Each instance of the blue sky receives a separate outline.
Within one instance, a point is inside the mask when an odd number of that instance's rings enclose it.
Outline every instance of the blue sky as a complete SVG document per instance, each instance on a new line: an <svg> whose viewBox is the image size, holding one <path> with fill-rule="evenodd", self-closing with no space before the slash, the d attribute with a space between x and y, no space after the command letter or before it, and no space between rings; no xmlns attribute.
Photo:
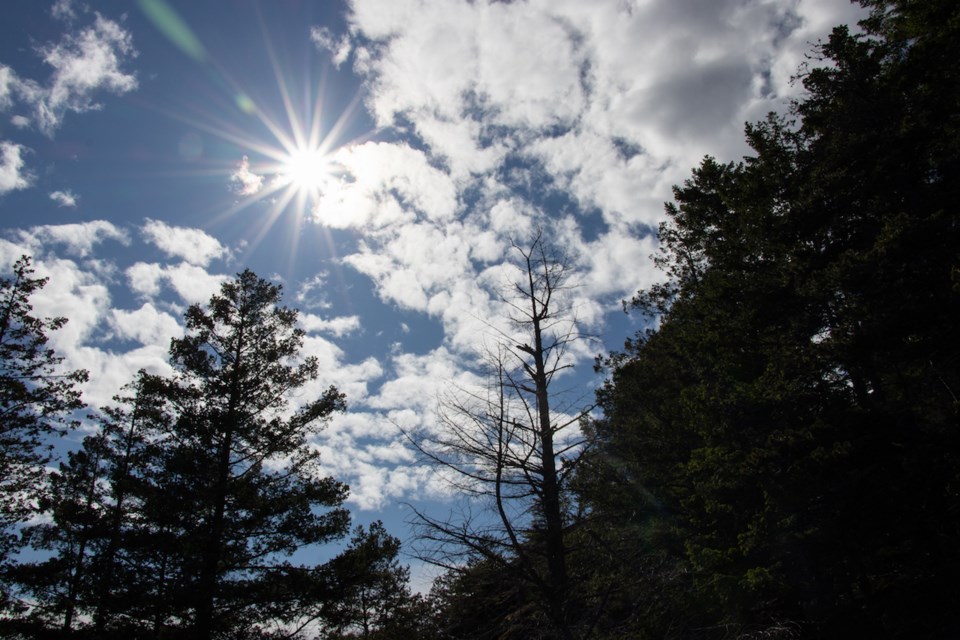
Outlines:
<svg viewBox="0 0 960 640"><path fill-rule="evenodd" d="M476 384L475 356L507 327L497 293L510 279L509 246L539 228L569 255L579 285L565 300L583 331L598 337L578 343L569 355L574 370L565 382L588 404L593 354L616 346L639 325L621 314L620 301L658 278L650 260L665 200L705 154L732 160L744 155L743 124L784 108L801 88L791 80L812 44L836 24L856 21L857 9L844 0L536 0L517 2L446 0L265 1L247 0L102 2L7 0L0 23L0 265L30 253L50 283L36 301L37 312L71 318L52 340L68 366L91 370L84 396L93 409L104 404L139 368L166 371L166 350L188 304L205 301L223 279L247 267L284 284L287 304L301 308L307 353L319 356L323 370L317 389L336 383L347 395L351 411L335 419L318 441L326 471L352 485L350 504L360 522L382 517L394 533L406 537L401 502L411 501L442 513L450 494L431 470L417 465L395 426L433 428L438 396L453 385Z"/></svg>

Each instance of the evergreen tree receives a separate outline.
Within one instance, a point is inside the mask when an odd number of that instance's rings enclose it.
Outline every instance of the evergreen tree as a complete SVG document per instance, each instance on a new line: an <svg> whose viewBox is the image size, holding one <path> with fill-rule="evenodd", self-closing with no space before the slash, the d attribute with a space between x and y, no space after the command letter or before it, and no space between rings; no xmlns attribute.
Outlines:
<svg viewBox="0 0 960 640"><path fill-rule="evenodd" d="M115 397L116 405L104 408L97 433L85 438L79 450L70 452L57 471L49 474L49 488L40 508L50 515L50 521L27 527L23 534L32 549L50 557L45 560L19 563L11 573L20 590L30 594L33 604L23 628L31 628L42 635L56 628L69 635L75 629L92 630L98 638L146 627L150 618L144 611L156 609L161 595L151 586L155 579L155 564L149 561L158 542L150 524L154 516L145 510L145 501L151 493L150 477L169 418L156 392L159 379L141 372L136 381L125 388L132 395Z"/></svg>
<svg viewBox="0 0 960 640"><path fill-rule="evenodd" d="M382 523L377 520L367 528L357 527L349 547L327 565L337 590L323 606L322 617L326 631L325 636L331 640L354 638L369 640L410 639L421 637L429 621L423 618L422 602L408 590L409 570L399 564L400 540L387 533Z"/></svg>
<svg viewBox="0 0 960 640"><path fill-rule="evenodd" d="M193 305L186 313L187 336L172 342L171 359L176 371L163 392L174 418L156 484L165 508L173 495L181 502L173 512L179 519L164 525L175 533L182 553L173 569L178 577L173 603L182 608L172 622L189 626L191 638L231 637L238 629L251 633L262 625L277 623L298 612L282 610L283 599L296 597L287 588L313 574L311 568L293 565L285 559L299 549L338 538L346 533L350 518L341 505L348 488L330 478L316 476L317 453L306 440L334 412L344 409L344 398L334 387L290 413L289 398L319 375L316 357L298 359L304 333L296 325L297 311L279 306L281 289L247 270L222 286L221 293L212 297L208 309Z"/></svg>
<svg viewBox="0 0 960 640"><path fill-rule="evenodd" d="M92 582L96 580L96 560L102 549L106 524L104 513L107 498L106 469L109 441L102 433L84 439L82 448L69 454L57 471L50 474L47 493L40 506L51 516L51 522L25 528L24 536L33 550L54 554L42 561L19 564L10 572L21 591L29 593L33 604L21 624L23 630L32 629L37 636L57 630L69 636L79 616L84 613L89 602Z"/></svg>
<svg viewBox="0 0 960 640"><path fill-rule="evenodd" d="M956 210L960 173L957 110L960 94L955 58L960 51L960 7L951 1L864 2L873 9L862 36L839 27L817 52L825 63L802 76L808 95L795 106L796 123L772 117L746 130L755 155L736 165L707 159L676 193L660 235L663 251L658 261L669 280L637 296L633 306L661 319L657 330L641 334L608 362L613 375L600 397L608 419L594 425L605 446L598 453L591 503L611 513L636 513L630 523L650 522L634 539L670 551L692 576L698 605L691 615L703 635L730 631L825 637L943 637L958 631L950 595L952 578L960 570L958 505L960 351L951 330L960 308L957 281L960 226Z"/></svg>
<svg viewBox="0 0 960 640"><path fill-rule="evenodd" d="M30 297L47 283L46 279L34 278L30 258L23 256L13 265L11 277L0 277L0 570L6 570L10 555L18 546L17 528L36 512L36 497L40 495L44 477L44 467L50 458L50 437L76 424L69 420L70 413L83 407L77 385L88 379L85 370L63 371L61 367L62 358L47 346L47 333L63 326L66 318L41 319L31 315ZM0 608L10 604L8 589L0 583Z"/></svg>
<svg viewBox="0 0 960 640"><path fill-rule="evenodd" d="M302 637L319 627L344 637L395 638L420 635L424 603L407 590L408 572L395 561L400 544L378 523L357 531L351 547L328 563L302 566L289 561L292 554L347 534L349 515L341 506L347 486L317 474L317 454L307 440L336 411L344 409L343 397L333 387L293 410L289 400L319 375L316 358L300 358L303 331L296 326L296 312L279 305L281 289L245 270L213 296L208 309L195 305L186 313L187 337L172 341L173 377L141 374L99 417L100 429L50 475L48 495L41 506L51 519L25 529L25 539L46 558L18 565L9 571L20 591L34 602L29 610L3 621L3 631L31 637L77 637L228 638Z"/></svg>

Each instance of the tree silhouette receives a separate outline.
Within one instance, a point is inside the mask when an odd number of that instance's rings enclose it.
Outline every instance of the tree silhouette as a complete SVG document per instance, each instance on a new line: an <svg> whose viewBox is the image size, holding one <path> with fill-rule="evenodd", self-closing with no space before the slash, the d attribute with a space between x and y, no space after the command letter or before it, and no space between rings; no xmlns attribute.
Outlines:
<svg viewBox="0 0 960 640"><path fill-rule="evenodd" d="M445 470L457 489L492 511L476 518L468 512L443 520L417 513L425 559L450 569L461 568L465 559L481 559L502 567L510 566L538 595L537 601L549 624L560 637L573 637L567 534L571 522L566 482L583 447L577 428L587 409L564 413L551 406L556 394L552 388L557 375L569 366L568 349L579 336L573 312L563 294L568 285L569 269L539 231L527 246L514 244L516 280L503 298L514 333L499 333L495 347L487 354L488 388L482 391L463 388L454 389L440 403L440 431L412 434L414 443L425 458Z"/></svg>
<svg viewBox="0 0 960 640"><path fill-rule="evenodd" d="M12 266L12 276L0 278L0 569L5 569L11 554L18 546L17 528L37 511L37 497L42 494L44 466L50 459L50 438L75 424L69 415L83 406L77 386L88 378L85 370L62 371L62 358L47 346L48 332L57 330L67 322L65 318L42 319L33 316L30 298L46 284L46 278L34 278L30 258L24 255ZM5 586L0 594L0 607L8 605L9 592Z"/></svg>

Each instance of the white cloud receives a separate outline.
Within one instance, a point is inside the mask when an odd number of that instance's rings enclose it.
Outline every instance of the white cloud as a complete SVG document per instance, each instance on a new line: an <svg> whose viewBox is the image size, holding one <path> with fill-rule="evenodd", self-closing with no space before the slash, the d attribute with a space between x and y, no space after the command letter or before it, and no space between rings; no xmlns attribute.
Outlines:
<svg viewBox="0 0 960 640"><path fill-rule="evenodd" d="M18 85L18 81L15 72L8 66L0 64L0 110L5 110L11 107L13 102L14 91Z"/></svg>
<svg viewBox="0 0 960 640"><path fill-rule="evenodd" d="M206 266L214 259L227 256L229 252L220 242L202 230L168 225L161 221L148 219L141 229L145 239L159 248L168 256L181 258L194 265Z"/></svg>
<svg viewBox="0 0 960 640"><path fill-rule="evenodd" d="M204 268L186 263L166 267L164 275L172 289L186 302L190 304L201 303L207 303L212 295L219 292L223 283L231 279L228 275L209 274Z"/></svg>
<svg viewBox="0 0 960 640"><path fill-rule="evenodd" d="M30 121L27 117L20 115L13 115L10 120L11 124L17 128L21 129L26 128L30 126Z"/></svg>
<svg viewBox="0 0 960 640"><path fill-rule="evenodd" d="M75 194L68 190L66 191L54 191L49 194L50 199L56 202L61 207L68 207L72 208L76 207L78 198Z"/></svg>
<svg viewBox="0 0 960 640"><path fill-rule="evenodd" d="M23 154L28 150L24 146L7 141L0 141L0 195L16 190L24 189L31 185L33 177L25 168Z"/></svg>
<svg viewBox="0 0 960 640"><path fill-rule="evenodd" d="M51 15L56 19L67 21L75 19L76 15L72 5L72 0L57 0L51 8Z"/></svg>
<svg viewBox="0 0 960 640"><path fill-rule="evenodd" d="M107 240L112 240L125 244L129 244L129 237L126 232L109 222L101 220L87 222L61 225L46 225L34 227L19 232L22 241L31 248L31 253L39 253L51 245L63 246L70 255L82 258L89 256L96 246Z"/></svg>
<svg viewBox="0 0 960 640"><path fill-rule="evenodd" d="M164 272L164 268L160 264L152 263L138 262L127 268L125 272L131 290L140 295L150 298L157 296L160 292L160 287Z"/></svg>
<svg viewBox="0 0 960 640"><path fill-rule="evenodd" d="M345 35L337 40L332 33L327 27L311 27L310 38L318 49L328 51L332 56L332 61L338 69L349 57L352 47L349 36Z"/></svg>
<svg viewBox="0 0 960 640"><path fill-rule="evenodd" d="M94 97L100 90L122 95L137 88L136 76L121 69L126 62L137 55L132 42L132 36L116 22L95 13L94 24L67 35L58 43L40 47L39 52L43 59L53 70L48 87L43 87L32 81L21 83L20 93L34 108L37 127L51 137L68 111L81 112L100 108Z"/></svg>
<svg viewBox="0 0 960 640"><path fill-rule="evenodd" d="M390 363L393 375L381 386L377 393L366 401L365 405L382 410L413 410L421 421L432 414L442 393L453 384L463 387L473 387L482 384L482 380L465 368L469 363L460 355L443 346L426 354L401 353L394 356Z"/></svg>
<svg viewBox="0 0 960 640"><path fill-rule="evenodd" d="M107 285L94 274L87 271L75 261L49 255L34 263L38 277L49 277L47 285L32 296L31 300L38 315L51 317L60 316L67 317L69 321L65 326L50 336L53 344L69 355L76 347L86 341L98 330L100 323L110 304L110 294Z"/></svg>
<svg viewBox="0 0 960 640"><path fill-rule="evenodd" d="M742 123L785 108L798 89L782 73L835 23L854 20L860 10L822 0L721 0L705 4L698 0L627 3L621 1L537 0L515 3L355 0L348 15L348 38L318 27L311 35L317 45L331 51L349 42L355 71L364 78L368 91L367 106L380 126L394 128L420 144L366 143L337 153L348 179L326 189L315 211L315 220L330 227L364 227L364 240L342 261L373 280L381 299L443 320L446 346L467 351L477 348L480 329L497 307L492 289L478 281L482 268L503 261L511 238L523 243L535 226L544 226L550 239L566 248L582 273L581 320L598 327L604 312L659 277L649 257L655 248L652 232L663 217L663 203L705 153L732 159L745 152ZM540 210L545 197L570 198L559 210Z"/></svg>
<svg viewBox="0 0 960 640"><path fill-rule="evenodd" d="M117 309L111 310L111 324L119 336L123 338L137 341L146 346L153 345L161 346L169 344L171 338L183 336L183 329L178 320L168 313L158 310L153 304L146 302L138 309L132 311Z"/></svg>
<svg viewBox="0 0 960 640"><path fill-rule="evenodd" d="M745 151L741 123L762 117L768 110L782 110L798 88L786 82L812 41L825 35L834 23L855 20L861 10L822 0L796 2L723 0L707 4L693 1L626 3L614 0L583 3L578 0L534 0L522 3L429 2L398 0L387 5L373 0L356 0L349 16L351 31L363 52L355 66L370 86L369 106L381 126L413 127L431 156L444 160L455 181L498 170L513 153L544 163L548 176L587 208L598 207L609 225L626 220L654 225L662 216L662 202L670 198L670 186L683 178L705 153L734 158ZM336 41L329 32L323 32L326 43Z"/></svg>
<svg viewBox="0 0 960 640"><path fill-rule="evenodd" d="M97 345L81 345L72 352L70 360L71 364L84 368L89 372L90 381L83 388L83 400L93 408L100 408L112 403L112 398L122 387L133 379L138 371L142 369L154 374L167 375L173 372L168 361L169 343L162 345L148 345L121 352L104 349Z"/></svg>
<svg viewBox="0 0 960 640"><path fill-rule="evenodd" d="M344 228L383 227L412 221L419 216L435 221L452 220L457 212L458 203L456 186L448 175L431 164L428 155L403 143L369 142L360 145L343 148L334 154L332 159L352 179L328 183L313 211L314 220L327 226Z"/></svg>
<svg viewBox="0 0 960 640"><path fill-rule="evenodd" d="M360 320L358 316L344 316L332 318L323 318L317 315L306 313L299 313L299 323L302 328L309 333L319 332L320 333L328 333L337 337L341 337L356 331L360 328Z"/></svg>
<svg viewBox="0 0 960 640"><path fill-rule="evenodd" d="M415 455L394 423L392 416L372 413L349 412L334 417L326 429L316 438L315 445L321 454L319 462L322 473L342 479L348 483L351 489L347 502L362 510L381 509L390 502L413 497L447 497L446 489L435 481L436 472L431 468L416 464Z"/></svg>
<svg viewBox="0 0 960 640"><path fill-rule="evenodd" d="M263 185L263 176L256 174L250 170L249 158L244 155L236 171L230 175L230 181L233 186L234 191L240 195L253 195L260 191Z"/></svg>
<svg viewBox="0 0 960 640"><path fill-rule="evenodd" d="M298 306L302 309L325 309L331 306L324 290L326 286L328 274L324 273L318 273L306 281L302 282L295 295L295 300Z"/></svg>
<svg viewBox="0 0 960 640"><path fill-rule="evenodd" d="M211 296L219 291L222 283L230 279L227 275L210 274L202 267L186 262L168 266L155 263L138 262L126 269L125 273L132 291L144 297L151 298L159 295L164 284L174 291L184 302L191 304L208 302Z"/></svg>

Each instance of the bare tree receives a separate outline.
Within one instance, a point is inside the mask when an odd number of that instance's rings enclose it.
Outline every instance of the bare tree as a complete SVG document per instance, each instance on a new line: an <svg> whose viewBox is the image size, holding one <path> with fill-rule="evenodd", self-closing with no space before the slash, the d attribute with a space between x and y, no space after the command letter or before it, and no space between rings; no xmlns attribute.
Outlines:
<svg viewBox="0 0 960 640"><path fill-rule="evenodd" d="M573 638L567 611L569 590L567 533L570 523L565 483L585 445L577 425L592 407L570 411L570 406L552 407L550 402L566 395L552 387L558 374L571 366L570 347L583 336L578 331L574 310L564 296L571 272L565 259L548 245L540 231L528 245L512 244L519 277L503 295L511 330L495 330L495 344L484 353L487 366L485 389L454 388L440 400L439 417L440 429L413 434L414 445L430 462L442 468L455 487L469 498L464 509L442 521L417 511L424 560L449 568L462 567L466 558L479 558L513 567L536 591L542 609L559 637Z"/></svg>

